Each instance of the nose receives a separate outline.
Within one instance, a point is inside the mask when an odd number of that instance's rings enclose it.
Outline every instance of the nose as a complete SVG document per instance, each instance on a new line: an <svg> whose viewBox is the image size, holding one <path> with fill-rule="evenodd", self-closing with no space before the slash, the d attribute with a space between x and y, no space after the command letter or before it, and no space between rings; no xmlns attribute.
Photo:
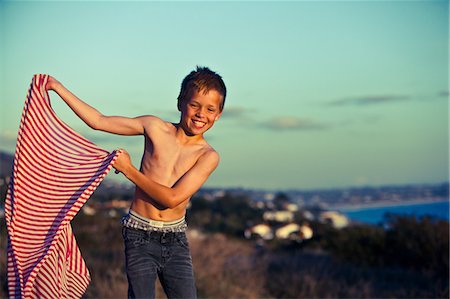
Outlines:
<svg viewBox="0 0 450 299"><path fill-rule="evenodd" d="M205 109L201 108L197 110L195 114L197 117L203 117L204 115L204 110Z"/></svg>

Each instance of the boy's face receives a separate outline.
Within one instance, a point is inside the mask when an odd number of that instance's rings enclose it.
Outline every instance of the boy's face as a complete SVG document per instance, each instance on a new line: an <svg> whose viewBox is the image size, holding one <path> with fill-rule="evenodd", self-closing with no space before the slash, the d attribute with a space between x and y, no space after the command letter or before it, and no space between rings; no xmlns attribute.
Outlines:
<svg viewBox="0 0 450 299"><path fill-rule="evenodd" d="M219 119L221 115L220 106L222 102L222 95L215 90L211 90L206 93L201 92L193 92L189 99L182 103L181 108L181 124L188 134L199 135L204 133L213 126L214 122Z"/></svg>

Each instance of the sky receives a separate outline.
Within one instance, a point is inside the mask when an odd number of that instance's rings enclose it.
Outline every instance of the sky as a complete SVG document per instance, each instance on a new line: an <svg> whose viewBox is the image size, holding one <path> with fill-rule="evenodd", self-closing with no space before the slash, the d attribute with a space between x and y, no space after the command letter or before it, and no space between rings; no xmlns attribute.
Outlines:
<svg viewBox="0 0 450 299"><path fill-rule="evenodd" d="M33 74L42 73L51 74L82 99L106 115L136 116L150 114L176 123L179 119L176 101L182 79L198 65L207 66L222 75L228 91L223 117L204 136L221 155L220 165L206 183L206 187L246 188L271 190L333 188L445 182L449 177L448 95L449 1L425 1L313 1L265 2L254 1L196 2L150 2L74 1L70 2L34 1L0 1L0 150L13 153L24 100ZM143 137L124 137L93 131L77 118L55 93L51 93L52 105L59 117L81 134L107 150L123 147L130 152L134 165L139 166L143 145ZM121 175L111 174L107 177L119 180Z"/></svg>

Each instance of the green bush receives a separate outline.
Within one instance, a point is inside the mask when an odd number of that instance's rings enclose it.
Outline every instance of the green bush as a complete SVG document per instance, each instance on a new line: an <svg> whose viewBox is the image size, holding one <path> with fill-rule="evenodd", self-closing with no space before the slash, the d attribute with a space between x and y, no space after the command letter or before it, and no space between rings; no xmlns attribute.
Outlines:
<svg viewBox="0 0 450 299"><path fill-rule="evenodd" d="M316 230L315 245L320 244L321 248L328 250L335 256L345 261L367 266L397 266L402 268L429 272L434 274L440 279L448 279L449 263L449 222L425 217L420 218L413 216L386 215L385 227L358 224L339 230L317 226L322 229Z"/></svg>
<svg viewBox="0 0 450 299"><path fill-rule="evenodd" d="M385 237L385 233L383 229L375 226L365 225L357 225L355 226L350 226L338 231L329 237L329 241L326 248L332 251L336 256L345 260L358 263L364 265L384 265Z"/></svg>
<svg viewBox="0 0 450 299"><path fill-rule="evenodd" d="M448 278L449 264L449 223L446 221L432 219L431 217L424 217L420 218L408 216L387 215L388 223L388 229L386 230L385 255L386 263L394 263L409 268L420 270L433 271L440 275L444 275Z"/></svg>

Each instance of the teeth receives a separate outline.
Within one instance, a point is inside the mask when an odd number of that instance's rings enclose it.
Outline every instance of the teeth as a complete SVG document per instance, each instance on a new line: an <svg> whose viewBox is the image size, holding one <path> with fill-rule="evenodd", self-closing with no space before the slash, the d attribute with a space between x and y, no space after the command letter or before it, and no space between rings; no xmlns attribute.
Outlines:
<svg viewBox="0 0 450 299"><path fill-rule="evenodd" d="M193 120L193 122L196 126L201 127L202 127L206 124L203 122Z"/></svg>

